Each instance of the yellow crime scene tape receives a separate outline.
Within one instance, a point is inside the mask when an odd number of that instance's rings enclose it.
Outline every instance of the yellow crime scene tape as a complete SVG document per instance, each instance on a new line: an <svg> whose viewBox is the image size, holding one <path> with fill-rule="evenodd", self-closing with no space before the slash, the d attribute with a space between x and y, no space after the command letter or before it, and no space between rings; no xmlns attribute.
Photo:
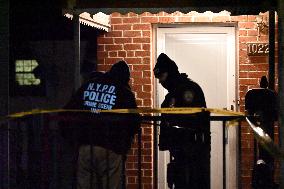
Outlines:
<svg viewBox="0 0 284 189"><path fill-rule="evenodd" d="M105 113L135 113L146 114L155 113L176 114L191 114L198 113L206 111L217 114L220 114L234 116L244 116L245 114L241 112L237 112L226 110L217 109L209 108L184 108L180 107L182 108L147 108L127 109L122 109L102 110L98 110L98 112ZM57 113L64 112L76 112L80 113L81 112L86 113L91 112L90 110L70 109L56 109L50 110L38 109L34 109L34 110L23 112L16 113L6 116L6 118L18 118L30 115L39 114Z"/></svg>
<svg viewBox="0 0 284 189"><path fill-rule="evenodd" d="M236 119L234 120L227 121L226 126L234 126L238 125L238 120L237 116L245 116L245 113L241 112L237 112L228 110L209 108L190 108L186 107L174 108L145 108L141 108L133 109L123 109L101 110L97 111L100 113L120 113L125 114L129 113L148 114L158 113L167 114L193 114L202 112L206 111L215 114L223 115L228 116L236 116ZM259 127L255 126L247 117L246 120L249 124L253 131L256 139L259 143L261 145L270 153L274 156L278 158L284 158L284 153L280 151L279 147L275 145L271 138ZM90 110L70 109L57 109L49 110L39 109L35 109L30 111L22 112L11 114L0 119L0 121L6 121L24 117L27 116L39 114L43 114L56 113L67 112L90 113Z"/></svg>

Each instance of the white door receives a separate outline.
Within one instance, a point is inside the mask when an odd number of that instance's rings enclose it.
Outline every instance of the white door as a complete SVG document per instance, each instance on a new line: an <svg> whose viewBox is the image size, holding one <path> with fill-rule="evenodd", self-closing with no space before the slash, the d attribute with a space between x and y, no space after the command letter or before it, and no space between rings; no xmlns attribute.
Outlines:
<svg viewBox="0 0 284 189"><path fill-rule="evenodd" d="M190 26L167 28L157 27L157 57L161 52L165 53L176 62L181 73L187 73L189 77L200 85L204 92L208 108L230 109L235 106L236 93L235 90L236 85L235 74L236 59L235 58L235 28L228 26L213 27L209 26ZM211 121L211 189L223 189L223 163L222 122ZM228 133L228 142L226 145L226 188L237 188L237 137L236 128L229 128ZM159 151L158 158L158 179L159 189L168 189L166 181L166 166L169 160L169 152L165 152ZM161 104L167 91L162 88L157 82L157 104Z"/></svg>

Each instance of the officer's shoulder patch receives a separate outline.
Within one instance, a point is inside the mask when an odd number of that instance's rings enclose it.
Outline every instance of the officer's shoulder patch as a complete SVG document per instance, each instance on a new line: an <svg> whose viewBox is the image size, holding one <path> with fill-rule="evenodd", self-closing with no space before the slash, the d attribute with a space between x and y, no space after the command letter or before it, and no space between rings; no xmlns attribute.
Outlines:
<svg viewBox="0 0 284 189"><path fill-rule="evenodd" d="M184 90L183 96L183 100L187 103L191 103L193 100L194 96L194 92L190 90L186 90L185 92Z"/></svg>

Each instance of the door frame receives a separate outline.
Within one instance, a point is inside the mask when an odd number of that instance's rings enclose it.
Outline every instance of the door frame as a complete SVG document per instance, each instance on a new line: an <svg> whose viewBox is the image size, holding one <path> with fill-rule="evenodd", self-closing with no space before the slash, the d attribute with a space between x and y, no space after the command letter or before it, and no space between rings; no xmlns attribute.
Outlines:
<svg viewBox="0 0 284 189"><path fill-rule="evenodd" d="M231 105L233 105L235 111L238 111L239 109L237 101L238 97L238 64L237 37L237 23L192 23L188 24L157 24L153 25L153 53L152 58L156 61L158 54L162 52L162 50L158 48L159 37L158 34L160 28L184 28L197 29L193 32L204 33L214 33L216 28L216 33L220 31L220 27L230 27L232 34L233 38L231 42L234 43L234 48L231 47L228 52L227 57L229 62L227 70L228 70L227 75L228 80L227 85L228 91L233 90L232 94L228 95L227 105L227 109L231 109ZM239 144L238 135L239 129L236 127L230 127L226 130L228 136L227 141L232 144L227 144L227 146L231 145L235 146L234 149L226 147L226 184L227 188L238 188L239 173L238 166L240 160L239 155ZM161 87L155 79L154 84L154 107L159 107L160 106L159 102L161 98L164 98L164 94L159 94L158 92ZM156 157L157 165L157 170L158 172L159 157ZM207 28L210 28L210 32L206 31ZM233 157L230 157L230 154L233 154ZM156 173L157 178L158 177L159 173ZM158 133L154 137L158 137ZM167 161L166 159L162 159L163 161ZM166 175L164 175L164 179L166 179ZM158 150L157 155L158 156L159 152ZM166 47L161 47L164 49ZM233 144L231 143L233 139Z"/></svg>

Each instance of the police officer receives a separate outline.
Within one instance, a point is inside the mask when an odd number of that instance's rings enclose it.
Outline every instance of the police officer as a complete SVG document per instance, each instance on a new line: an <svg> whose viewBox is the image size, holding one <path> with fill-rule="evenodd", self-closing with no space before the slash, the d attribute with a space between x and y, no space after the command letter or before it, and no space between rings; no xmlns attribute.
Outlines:
<svg viewBox="0 0 284 189"><path fill-rule="evenodd" d="M159 146L159 150L170 150L171 161L168 165L167 174L167 180L169 188L186 189L210 189L210 131L209 112L202 112L190 115L170 115L162 114L163 120L160 127ZM164 88L169 91L160 107L202 107L206 108L206 103L203 91L197 83L188 78L186 74L180 73L175 62L169 58L166 54L163 53L158 56L157 62L154 68L154 73L159 82Z"/></svg>
<svg viewBox="0 0 284 189"><path fill-rule="evenodd" d="M72 136L75 132L77 142L79 146L79 153L77 171L77 189L119 189L123 188L124 179L124 161L133 140L135 133L137 133L139 128L139 115L135 114L103 114L98 112L101 110L107 110L125 108L137 108L134 94L133 94L129 85L130 75L129 67L125 61L119 61L113 65L109 71L105 73L97 73L90 79L84 83L65 107L67 109L71 109L88 110L93 113L80 113L72 114L74 118L79 118L79 122L73 123L75 129L72 134L68 129L63 130L63 137L74 139Z"/></svg>
<svg viewBox="0 0 284 189"><path fill-rule="evenodd" d="M251 116L258 116L258 118L250 118L253 123L257 125L264 130L264 132L268 134L273 141L274 137L274 123L277 119L278 110L277 105L277 95L275 91L268 89L268 81L265 75L260 78L260 87L249 90L246 94L245 99L245 105L246 113ZM277 187L273 180L274 168L274 158L263 146L257 145L258 154L255 154L255 163L253 171L252 180L253 178L252 184L253 188L258 189L271 189Z"/></svg>

